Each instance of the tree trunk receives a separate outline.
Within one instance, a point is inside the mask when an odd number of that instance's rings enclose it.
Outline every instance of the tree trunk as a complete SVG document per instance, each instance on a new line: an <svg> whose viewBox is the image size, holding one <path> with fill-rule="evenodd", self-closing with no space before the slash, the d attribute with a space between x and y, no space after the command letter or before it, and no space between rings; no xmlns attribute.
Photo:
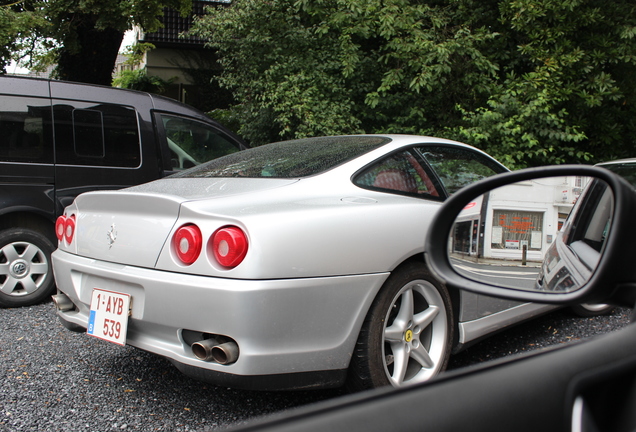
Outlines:
<svg viewBox="0 0 636 432"><path fill-rule="evenodd" d="M110 86L112 82L112 76L118 52L125 32L111 28L101 30L95 28L96 17L90 17L85 15L79 18L80 23L75 30L76 41L78 48L77 50L67 48L62 50L58 59L57 72L58 78L64 80L97 84ZM65 43L65 47L69 47L71 43ZM72 18L78 19L77 15Z"/></svg>

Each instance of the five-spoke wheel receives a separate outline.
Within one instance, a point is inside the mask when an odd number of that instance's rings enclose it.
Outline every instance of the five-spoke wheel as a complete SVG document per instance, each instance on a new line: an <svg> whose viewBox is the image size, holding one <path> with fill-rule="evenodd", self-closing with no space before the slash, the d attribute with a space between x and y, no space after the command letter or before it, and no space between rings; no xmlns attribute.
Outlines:
<svg viewBox="0 0 636 432"><path fill-rule="evenodd" d="M395 296L386 316L385 322L383 350L384 368L391 383L395 386L399 386L405 383L424 381L438 373L442 364L447 346L448 332L447 314L443 298L435 286L427 280L419 279L408 282Z"/></svg>
<svg viewBox="0 0 636 432"><path fill-rule="evenodd" d="M349 384L355 389L363 389L388 385L399 386L426 381L446 368L450 354L452 337L452 310L450 306L450 298L445 288L429 275L422 262L408 264L394 272L383 286L370 309L360 334L349 372Z"/></svg>

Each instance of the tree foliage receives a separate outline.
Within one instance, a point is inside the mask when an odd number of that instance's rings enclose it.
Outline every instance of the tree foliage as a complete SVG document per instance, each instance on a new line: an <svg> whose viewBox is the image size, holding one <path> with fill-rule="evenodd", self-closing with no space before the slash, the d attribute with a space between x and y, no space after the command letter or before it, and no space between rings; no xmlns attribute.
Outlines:
<svg viewBox="0 0 636 432"><path fill-rule="evenodd" d="M602 160L631 155L636 133L634 84L636 52L636 6L633 1L563 0L234 0L232 8L210 8L207 15L197 21L194 32L210 41L208 45L218 51L224 70L219 83L232 91L237 102L224 116L241 120L240 134L257 144L273 140L317 135L359 133L420 133L457 138L487 150L511 168L543 164Z"/></svg>
<svg viewBox="0 0 636 432"><path fill-rule="evenodd" d="M23 58L32 63L28 66L41 66L45 64L57 64L56 74L59 78L76 81L110 85L112 72L118 51L125 31L137 24L147 31L154 31L161 25L160 20L164 7L170 7L181 11L184 15L190 12L193 0L24 0L0 8L0 20L6 20L10 25L0 30L0 36L14 45L7 51L3 52L2 62L6 65L8 61L8 55L15 59Z"/></svg>
<svg viewBox="0 0 636 432"><path fill-rule="evenodd" d="M39 7L27 1L0 1L0 74L4 73L6 67L14 60L19 61L28 52L32 52L43 57L51 46L50 42L42 35L48 32L48 23L41 13Z"/></svg>

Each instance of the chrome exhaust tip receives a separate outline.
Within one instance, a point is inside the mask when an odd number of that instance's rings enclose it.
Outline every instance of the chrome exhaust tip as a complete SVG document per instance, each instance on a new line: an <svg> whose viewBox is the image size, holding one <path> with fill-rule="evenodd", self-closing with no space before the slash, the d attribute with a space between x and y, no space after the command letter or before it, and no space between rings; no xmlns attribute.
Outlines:
<svg viewBox="0 0 636 432"><path fill-rule="evenodd" d="M234 363L238 358L239 352L238 345L234 342L227 342L222 344L214 346L212 349L212 355L215 361L220 364L224 365Z"/></svg>
<svg viewBox="0 0 636 432"><path fill-rule="evenodd" d="M225 365L233 363L237 361L239 354L239 349L236 342L231 341L220 343L216 338L212 338L196 342L191 345L192 353L199 359L205 361L213 361L220 364Z"/></svg>
<svg viewBox="0 0 636 432"><path fill-rule="evenodd" d="M71 310L75 308L74 304L68 296L62 293L52 296L53 302L57 310L63 312Z"/></svg>

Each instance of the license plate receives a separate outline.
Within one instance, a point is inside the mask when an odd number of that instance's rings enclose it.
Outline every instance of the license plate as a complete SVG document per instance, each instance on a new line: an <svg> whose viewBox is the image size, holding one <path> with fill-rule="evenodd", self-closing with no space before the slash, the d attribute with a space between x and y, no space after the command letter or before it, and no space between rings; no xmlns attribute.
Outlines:
<svg viewBox="0 0 636 432"><path fill-rule="evenodd" d="M131 298L130 294L124 294L95 288L92 294L89 319L87 333L92 336L121 345L125 345L129 312L130 308Z"/></svg>

